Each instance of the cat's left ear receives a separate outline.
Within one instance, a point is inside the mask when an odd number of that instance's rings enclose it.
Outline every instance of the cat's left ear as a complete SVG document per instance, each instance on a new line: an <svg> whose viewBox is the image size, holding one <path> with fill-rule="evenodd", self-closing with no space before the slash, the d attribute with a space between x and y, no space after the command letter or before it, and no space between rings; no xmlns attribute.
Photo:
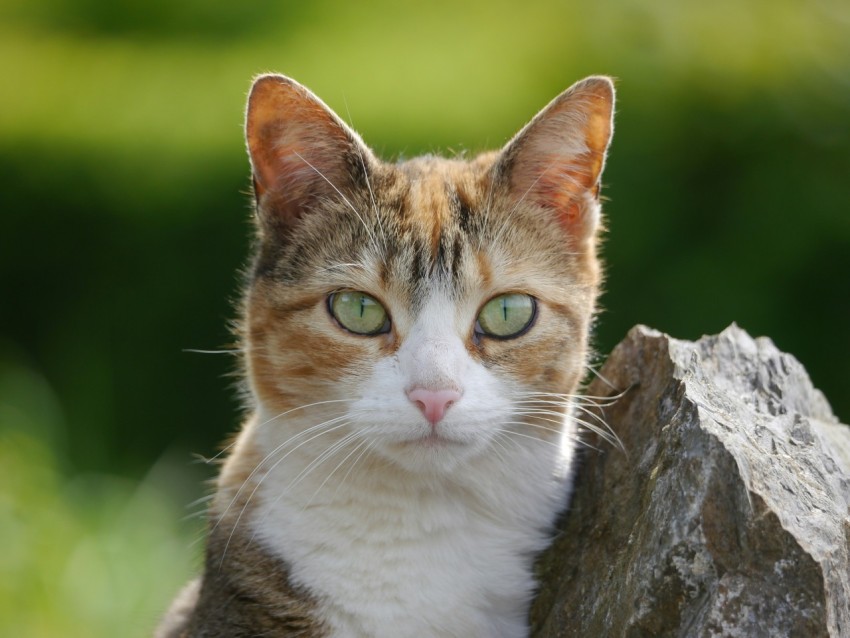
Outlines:
<svg viewBox="0 0 850 638"><path fill-rule="evenodd" d="M610 77L594 76L578 82L557 97L547 106L506 145L496 165L502 179L507 179L509 192L514 202L530 201L554 213L561 224L576 245L594 237L598 225L600 180L613 130L614 87Z"/></svg>
<svg viewBox="0 0 850 638"><path fill-rule="evenodd" d="M270 74L256 78L249 96L246 117L246 139L253 172L254 189L259 217L264 228L272 231L277 239L284 239L304 215L315 209L316 202L326 199L344 198L367 179L366 173L374 162L372 153L352 130L316 96L302 85L285 76Z"/></svg>

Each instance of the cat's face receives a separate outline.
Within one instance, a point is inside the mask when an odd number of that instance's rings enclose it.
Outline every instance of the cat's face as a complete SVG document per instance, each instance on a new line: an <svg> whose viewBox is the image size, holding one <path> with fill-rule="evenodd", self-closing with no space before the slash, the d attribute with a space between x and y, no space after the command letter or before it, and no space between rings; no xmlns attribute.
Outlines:
<svg viewBox="0 0 850 638"><path fill-rule="evenodd" d="M277 75L258 79L249 101L248 140L254 171L261 239L253 278L246 300L245 332L250 386L264 414L311 432L299 439L326 450L338 445L339 456L375 453L411 471L450 471L472 456L542 440L557 446L567 397L574 392L584 370L588 332L601 275L597 258L598 184L611 129L611 85L606 79L592 79L560 96L502 151L467 161L422 158L396 165L382 164L320 101L300 86ZM284 427L281 441L293 434Z"/></svg>

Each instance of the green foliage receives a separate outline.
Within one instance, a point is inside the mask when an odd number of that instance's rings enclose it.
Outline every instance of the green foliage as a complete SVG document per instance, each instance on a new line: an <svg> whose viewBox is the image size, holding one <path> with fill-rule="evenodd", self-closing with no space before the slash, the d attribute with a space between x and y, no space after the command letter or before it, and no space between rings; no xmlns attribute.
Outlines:
<svg viewBox="0 0 850 638"><path fill-rule="evenodd" d="M195 478L170 459L161 459L140 482L116 475L81 473L70 478L61 472L57 458L48 444L59 429L57 403L45 383L24 367L4 366L0 371L0 465L3 469L0 491L0 613L4 635L32 638L55 636L88 638L149 635L157 618L196 565L192 540L200 538L200 520L186 522L181 505L174 501L186 491L174 491L170 481L189 481Z"/></svg>
<svg viewBox="0 0 850 638"><path fill-rule="evenodd" d="M498 147L557 92L587 73L608 73L618 78L619 104L614 144L606 172L608 289L597 334L598 351L607 352L635 322L647 323L684 339L718 331L733 321L800 357L845 422L850 416L850 338L850 215L850 7L842 0L673 1L552 0L407 3L271 2L0 0L0 66L5 88L0 99L0 330L0 542L9 549L0 560L0 616L9 635L142 635L192 565L180 507L199 493L188 452L211 455L239 419L229 356L188 354L183 350L227 348L232 341L227 329L249 240L248 169L240 127L244 98L253 74L271 69L290 74L324 97L385 158Z"/></svg>

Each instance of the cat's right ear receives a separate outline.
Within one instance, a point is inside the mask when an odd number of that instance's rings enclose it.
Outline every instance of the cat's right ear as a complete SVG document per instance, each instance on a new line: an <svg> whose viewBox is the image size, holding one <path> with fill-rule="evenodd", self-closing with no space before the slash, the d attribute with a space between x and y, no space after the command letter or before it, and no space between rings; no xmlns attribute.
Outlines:
<svg viewBox="0 0 850 638"><path fill-rule="evenodd" d="M262 225L276 234L285 233L318 201L329 198L345 198L352 188L365 181L367 168L375 159L357 135L337 115L309 90L288 77L270 74L258 77L252 86L247 104L246 125L246 139L253 172L253 183L258 212Z"/></svg>
<svg viewBox="0 0 850 638"><path fill-rule="evenodd" d="M611 79L603 76L594 76L578 82L557 97L507 144L496 167L508 183L509 193L517 205L524 201L536 204L552 213L560 223L572 245L578 248L594 241L599 224L599 201L600 181L613 129L614 87Z"/></svg>

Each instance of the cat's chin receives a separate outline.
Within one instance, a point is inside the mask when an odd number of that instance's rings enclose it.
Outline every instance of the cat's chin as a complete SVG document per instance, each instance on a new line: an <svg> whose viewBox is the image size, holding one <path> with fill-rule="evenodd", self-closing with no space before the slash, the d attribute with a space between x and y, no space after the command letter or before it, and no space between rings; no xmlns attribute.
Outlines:
<svg viewBox="0 0 850 638"><path fill-rule="evenodd" d="M424 436L398 441L386 442L376 447L379 453L390 461L408 471L416 473L431 473L446 474L463 465L464 461L468 460L479 452L481 445L467 440L462 440L439 434L431 433Z"/></svg>
<svg viewBox="0 0 850 638"><path fill-rule="evenodd" d="M433 432L424 436L407 441L402 442L397 444L403 447L410 446L434 447L438 448L442 446L466 446L470 444L465 441L459 441Z"/></svg>

